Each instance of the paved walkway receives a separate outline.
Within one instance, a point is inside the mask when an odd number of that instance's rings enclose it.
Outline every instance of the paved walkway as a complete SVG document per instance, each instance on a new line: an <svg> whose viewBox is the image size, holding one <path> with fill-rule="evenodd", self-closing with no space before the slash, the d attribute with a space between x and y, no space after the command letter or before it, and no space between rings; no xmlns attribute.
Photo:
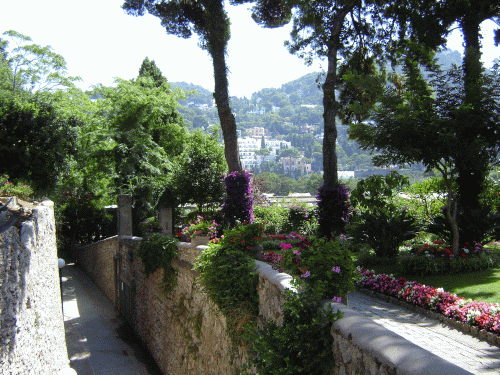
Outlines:
<svg viewBox="0 0 500 375"><path fill-rule="evenodd" d="M67 346L71 367L80 375L162 375L152 358L140 345L128 325L119 317L112 304L87 276L78 268L70 263L62 270L63 302ZM405 308L359 292L349 293L349 307L360 312L374 321L415 344L462 368L475 374L500 375L500 348L487 343L446 325L441 322Z"/></svg>
<svg viewBox="0 0 500 375"><path fill-rule="evenodd" d="M487 374L496 375L500 374L500 348L489 344L470 335L464 333L441 322L405 308L359 292L353 292L348 295L348 306L368 317L379 324L417 345L450 362L474 374Z"/></svg>
<svg viewBox="0 0 500 375"><path fill-rule="evenodd" d="M112 304L88 277L72 263L66 265L62 270L63 305L67 347L71 367L80 375L163 375L160 371L148 353L143 349L127 324L119 317Z"/></svg>

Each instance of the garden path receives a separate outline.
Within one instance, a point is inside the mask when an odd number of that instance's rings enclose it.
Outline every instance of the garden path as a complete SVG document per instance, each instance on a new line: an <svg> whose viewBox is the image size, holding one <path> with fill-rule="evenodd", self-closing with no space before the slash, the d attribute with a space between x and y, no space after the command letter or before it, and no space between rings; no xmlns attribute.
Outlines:
<svg viewBox="0 0 500 375"><path fill-rule="evenodd" d="M62 270L62 285L63 311L66 335L66 341L70 365L77 375L162 375L151 356L140 344L129 325L120 317L111 302L94 283L70 260L66 259L66 265Z"/></svg>
<svg viewBox="0 0 500 375"><path fill-rule="evenodd" d="M348 294L348 306L353 309L418 346L474 374L481 374L496 375L500 374L500 347L490 344L471 335L449 326L438 320L431 318L402 306L387 302L379 298L356 291Z"/></svg>

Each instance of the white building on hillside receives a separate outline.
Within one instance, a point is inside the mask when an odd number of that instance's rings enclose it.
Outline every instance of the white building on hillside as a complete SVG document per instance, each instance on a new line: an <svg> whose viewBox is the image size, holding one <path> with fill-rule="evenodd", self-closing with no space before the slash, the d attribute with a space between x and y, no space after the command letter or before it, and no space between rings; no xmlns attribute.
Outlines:
<svg viewBox="0 0 500 375"><path fill-rule="evenodd" d="M259 139L248 137L243 138L238 138L238 146L240 154L240 159L242 164L242 168L249 170L255 168L257 162L256 158L255 151L260 149L261 144L261 140Z"/></svg>

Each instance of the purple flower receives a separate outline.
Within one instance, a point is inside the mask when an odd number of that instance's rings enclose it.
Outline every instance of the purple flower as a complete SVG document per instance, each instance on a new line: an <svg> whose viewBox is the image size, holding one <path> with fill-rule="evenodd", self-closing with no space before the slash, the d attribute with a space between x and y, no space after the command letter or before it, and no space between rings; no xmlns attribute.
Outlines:
<svg viewBox="0 0 500 375"><path fill-rule="evenodd" d="M333 297L332 300L332 302L337 303L341 303L341 297Z"/></svg>
<svg viewBox="0 0 500 375"><path fill-rule="evenodd" d="M336 273L340 273L341 271L340 266L336 266L332 268L332 272Z"/></svg>
<svg viewBox="0 0 500 375"><path fill-rule="evenodd" d="M304 278L306 278L310 276L310 272L308 271L307 271L299 277Z"/></svg>

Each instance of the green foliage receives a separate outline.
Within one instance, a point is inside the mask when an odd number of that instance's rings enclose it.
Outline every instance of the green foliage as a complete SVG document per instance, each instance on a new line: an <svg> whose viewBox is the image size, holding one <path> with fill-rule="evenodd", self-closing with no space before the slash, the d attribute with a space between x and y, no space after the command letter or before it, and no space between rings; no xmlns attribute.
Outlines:
<svg viewBox="0 0 500 375"><path fill-rule="evenodd" d="M354 290L355 265L346 241L340 237L333 240L319 239L314 239L309 247L301 251L301 262L310 274L306 280L313 284L320 284L324 286L324 296L329 298L338 297L345 297L348 291Z"/></svg>
<svg viewBox="0 0 500 375"><path fill-rule="evenodd" d="M253 223L249 224L244 224L238 225L232 229L224 231L224 235L218 241L218 243L227 248L231 248L231 251L239 251L254 256L253 250L251 248L260 242L263 228L261 223Z"/></svg>
<svg viewBox="0 0 500 375"><path fill-rule="evenodd" d="M3 33L7 40L0 39L6 51L10 46L10 50L5 55L5 64L0 65L0 78L4 80L0 85L0 88L5 88L20 95L26 92L39 96L48 91L61 87L73 87L73 82L81 80L80 77L66 77L66 61L62 56L54 52L50 46L43 47L33 43L31 38L13 30L10 30Z"/></svg>
<svg viewBox="0 0 500 375"><path fill-rule="evenodd" d="M149 217L140 223L140 229L139 234L142 238L143 237L148 234L155 232L161 232L161 227L158 218L154 217Z"/></svg>
<svg viewBox="0 0 500 375"><path fill-rule="evenodd" d="M2 142L0 146L0 156L4 161L0 167L0 174L7 174L14 181L24 181L29 183L35 191L41 195L50 192L55 186L59 176L68 166L68 159L74 152L75 135L74 127L80 124L76 119L63 120L52 105L39 101L35 103L25 102L20 102L17 97L11 95L0 103L0 138Z"/></svg>
<svg viewBox="0 0 500 375"><path fill-rule="evenodd" d="M29 201L33 196L34 193L32 188L28 185L21 182L17 183L13 183L9 181L9 175L2 175L0 178L0 196L5 196L10 197L15 196L21 199Z"/></svg>
<svg viewBox="0 0 500 375"><path fill-rule="evenodd" d="M414 219L407 212L391 207L379 208L364 212L352 218L350 224L347 228L347 233L352 237L355 242L371 246L379 257L387 257L392 258L398 255L399 251L399 247L402 243L415 237L419 228Z"/></svg>
<svg viewBox="0 0 500 375"><path fill-rule="evenodd" d="M177 244L178 240L160 233L151 233L144 236L140 244L138 253L144 265L146 275L148 276L160 268L163 268L163 287L166 292L170 291L176 285L177 281L176 277L178 270L171 266L172 261L178 254Z"/></svg>
<svg viewBox="0 0 500 375"><path fill-rule="evenodd" d="M306 206L302 205L293 205L288 208L287 216L281 231L281 232L286 233L294 232L299 233L303 233L307 225L311 220L315 218L315 210L313 209L309 210Z"/></svg>
<svg viewBox="0 0 500 375"><path fill-rule="evenodd" d="M255 366L259 375L294 375L299 373L323 375L328 373L333 369L335 362L331 352L333 341L330 331L331 324L342 316L341 312L333 312L333 308L329 305L325 308L322 298L327 289L323 283L319 282L313 287L308 286L299 294L286 290L286 300L283 306L283 324L279 325L271 319L264 323L264 327L248 333L247 337L253 344L249 353L251 356L249 364Z"/></svg>
<svg viewBox="0 0 500 375"><path fill-rule="evenodd" d="M98 200L91 192L80 189L65 190L57 206L58 230L58 240L62 246L72 246L75 244L85 244L101 240L116 234L116 223L111 214L106 214L103 208L98 204Z"/></svg>
<svg viewBox="0 0 500 375"><path fill-rule="evenodd" d="M262 223L263 229L263 233L281 233L287 214L287 207L275 206L265 207L259 206L255 206L253 214L254 214L255 221Z"/></svg>
<svg viewBox="0 0 500 375"><path fill-rule="evenodd" d="M447 204L446 194L449 192L445 181L443 178L438 179L433 177L432 178L417 182L408 187L404 190L407 195L407 198L397 197L392 202L401 209L407 210L409 214L421 223L431 223L437 216L441 215L442 207Z"/></svg>
<svg viewBox="0 0 500 375"><path fill-rule="evenodd" d="M199 213L203 215L203 211L212 206L217 206L222 203L225 191L225 186L223 180L223 173L228 169L224 157L224 151L215 138L204 134L200 130L191 135L188 140L186 150L178 157L178 161L172 177L173 194L176 196L178 203L184 204L189 202L198 206Z"/></svg>
<svg viewBox="0 0 500 375"><path fill-rule="evenodd" d="M195 269L200 271L199 280L203 290L225 315L228 321L229 334L234 346L242 343L242 335L245 324L254 322L258 313L259 301L257 291L258 275L253 257L229 246L214 243L210 243L208 248L204 250L198 258Z"/></svg>
<svg viewBox="0 0 500 375"><path fill-rule="evenodd" d="M132 195L137 216L134 220L135 227L145 218L151 215L152 209L159 201L166 187L170 186L169 173L172 169L172 162L174 158L182 153L187 133L176 107L177 100L182 97L182 92L172 90L168 83L156 88L151 77L140 77L135 82L116 79L117 87L96 86L94 92L104 96L96 104L96 115L103 116L107 123L111 146L109 151L111 164L114 174L113 185L118 193Z"/></svg>
<svg viewBox="0 0 500 375"><path fill-rule="evenodd" d="M370 245L379 257L394 257L398 254L400 244L416 236L418 226L415 219L403 209L399 208L396 203L396 190L410 184L408 178L392 171L388 176L371 176L358 182L356 188L351 191L351 202L363 210L352 216L350 224L347 228L347 232L357 243Z"/></svg>
<svg viewBox="0 0 500 375"><path fill-rule="evenodd" d="M158 87L167 82L167 79L163 76L161 71L157 66L154 60L150 61L147 56L143 61L140 68L138 77L148 77L152 78L155 86Z"/></svg>
<svg viewBox="0 0 500 375"><path fill-rule="evenodd" d="M371 210L384 207L391 203L392 206L392 201L395 196L395 190L409 185L409 179L406 177L396 172L392 172L385 176L371 176L357 182L357 187L350 192L350 201L354 207L359 206L365 209Z"/></svg>
<svg viewBox="0 0 500 375"><path fill-rule="evenodd" d="M500 257L496 254L482 251L475 256L464 257L458 256L450 259L430 254L426 256L417 256L409 252L399 256L398 261L398 273L405 275L441 275L477 271L497 267L500 263Z"/></svg>

